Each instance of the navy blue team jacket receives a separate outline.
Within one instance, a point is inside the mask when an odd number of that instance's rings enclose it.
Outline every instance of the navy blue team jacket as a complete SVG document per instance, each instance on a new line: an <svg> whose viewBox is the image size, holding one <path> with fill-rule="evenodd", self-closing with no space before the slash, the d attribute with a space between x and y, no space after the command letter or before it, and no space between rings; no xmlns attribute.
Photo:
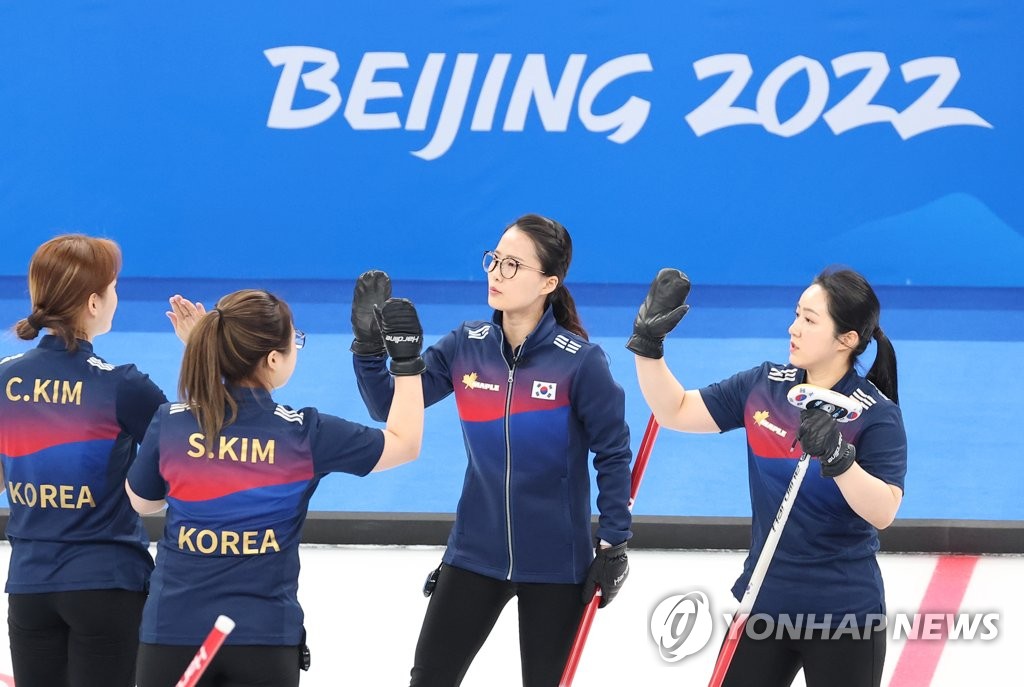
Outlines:
<svg viewBox="0 0 1024 687"><path fill-rule="evenodd" d="M79 340L77 352L70 354L61 338L45 335L35 349L0 361L0 455L10 507L10 518L6 534L13 547L6 589L10 593L35 593L96 589L145 590L153 566L141 520L131 506L124 488L126 474L152 417L165 398L159 388L133 365L113 366L95 355L90 342Z"/></svg>
<svg viewBox="0 0 1024 687"><path fill-rule="evenodd" d="M592 450L597 473L599 521L598 537L615 545L631 537L629 431L624 419L624 392L612 377L603 349L558 326L549 307L536 328L514 354L505 342L498 312L492 321L467 321L423 352L428 369L423 376L425 403L431 406L454 392L469 460L455 522L443 560L448 564L494 578L519 582L582 583L593 558L588 457ZM387 418L394 387L382 357L353 356L359 388L371 416L380 421Z"/></svg>
<svg viewBox="0 0 1024 687"><path fill-rule="evenodd" d="M303 612L297 599L300 536L310 498L323 476L334 471L364 476L376 466L384 447L384 432L306 408L297 410L276 403L266 390L235 387L230 390L238 406L237 418L223 429L207 453L201 428L186 404L164 404L155 416L128 476L130 486L141 498L167 501L166 522L149 595L144 610L140 634L142 642L171 645L195 645L201 643L219 614L225 614L238 624L225 643L233 645L297 645L302 638Z"/></svg>
<svg viewBox="0 0 1024 687"><path fill-rule="evenodd" d="M850 508L833 478L822 477L816 464L810 466L796 499L752 612L777 616L784 613L816 616L816 622L830 621L835 628L847 613L855 616L862 627L869 614L885 614L884 587L875 554L879 547L877 530ZM701 389L701 396L721 432L742 428L746 431L752 518L752 543L742 573L732 590L737 600L741 599L801 454L801 447L793 442L800 425L800 411L786 400L790 388L805 381L804 369L768 362ZM863 403L865 412L855 421L838 424L843 438L857 447L857 463L868 473L903 490L907 464L907 442L900 407L884 396L873 384L852 369L832 388Z"/></svg>

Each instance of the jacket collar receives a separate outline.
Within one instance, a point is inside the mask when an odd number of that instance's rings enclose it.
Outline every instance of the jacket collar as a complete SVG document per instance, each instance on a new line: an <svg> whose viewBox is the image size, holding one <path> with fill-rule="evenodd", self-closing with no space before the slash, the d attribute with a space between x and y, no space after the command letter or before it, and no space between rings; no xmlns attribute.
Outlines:
<svg viewBox="0 0 1024 687"><path fill-rule="evenodd" d="M851 366L847 373L837 381L832 390L848 395L859 385L861 376L857 373L855 366ZM798 378L800 383L806 383L807 371L802 368L797 368L799 371Z"/></svg>
<svg viewBox="0 0 1024 687"><path fill-rule="evenodd" d="M68 351L67 346L63 338L53 335L44 335L38 344L38 348L59 351ZM78 350L89 354L93 354L93 346L91 342L81 339L77 339L78 346Z"/></svg>
<svg viewBox="0 0 1024 687"><path fill-rule="evenodd" d="M227 389L232 398L240 404L255 403L264 406L268 404L274 405L271 392L261 387L255 387L228 385Z"/></svg>
<svg viewBox="0 0 1024 687"><path fill-rule="evenodd" d="M558 326L554 316L552 307L548 305L536 327L530 332L525 341L520 356L531 349L553 336L556 327ZM492 316L492 322L501 329L502 323L503 312L495 310Z"/></svg>

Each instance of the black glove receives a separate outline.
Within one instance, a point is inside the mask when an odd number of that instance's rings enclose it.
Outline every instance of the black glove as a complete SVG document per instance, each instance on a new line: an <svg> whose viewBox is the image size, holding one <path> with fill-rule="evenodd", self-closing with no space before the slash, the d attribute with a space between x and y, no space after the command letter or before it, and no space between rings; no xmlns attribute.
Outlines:
<svg viewBox="0 0 1024 687"><path fill-rule="evenodd" d="M387 273L377 270L371 270L360 275L356 282L352 301L351 320L354 337L350 350L356 355L369 356L384 356L386 352L380 328L374 314L374 307L380 307L391 295L391 282Z"/></svg>
<svg viewBox="0 0 1024 687"><path fill-rule="evenodd" d="M383 333L384 347L391 358L390 369L392 375L399 376L416 375L426 371L425 363L421 355L423 336L423 331L414 306L407 298L389 298L380 309L374 306L374 312L379 321L380 329Z"/></svg>
<svg viewBox="0 0 1024 687"><path fill-rule="evenodd" d="M628 577L629 569L626 551L628 545L624 542L618 545L608 548L596 548L596 556L591 564L582 591L582 600L584 604L589 603L594 595L597 585L602 589L602 598L599 607L604 608L612 601Z"/></svg>
<svg viewBox="0 0 1024 687"><path fill-rule="evenodd" d="M801 444L803 452L819 460L821 475L825 477L837 477L849 469L856 460L856 448L842 438L837 422L826 411L819 409L803 409L801 413L801 420L797 438Z"/></svg>
<svg viewBox="0 0 1024 687"><path fill-rule="evenodd" d="M664 268L658 274L651 284L647 295L640 308L634 323L633 334L626 344L627 349L640 356L657 359L663 357L663 342L665 337L679 322L688 311L690 306L684 303L690 289L689 279L684 273L676 269Z"/></svg>

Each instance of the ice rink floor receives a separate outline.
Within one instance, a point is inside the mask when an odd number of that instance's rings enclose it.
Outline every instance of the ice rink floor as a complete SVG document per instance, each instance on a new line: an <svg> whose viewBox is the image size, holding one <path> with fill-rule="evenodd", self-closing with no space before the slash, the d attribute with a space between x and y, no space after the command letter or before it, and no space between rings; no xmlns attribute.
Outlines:
<svg viewBox="0 0 1024 687"><path fill-rule="evenodd" d="M630 553L631 578L613 604L598 612L574 685L649 687L707 684L726 625L722 615L736 608L728 590L740 569L744 552L689 552L638 550ZM425 574L439 563L441 547L303 546L300 589L313 665L300 682L305 687L375 687L407 685L414 647L426 605L421 589ZM883 685L891 687L963 687L969 685L1019 685L1019 654L1024 642L1024 597L1018 585L1024 574L1024 556L955 557L930 555L880 554L879 559L886 585L888 613L952 612L997 614L997 636L989 640L942 639L894 640L890 629ZM651 614L665 597L701 590L710 600L714 633L705 648L670 665L661 658L650 632ZM521 684L518 657L518 634L514 599L508 606L464 680L465 687L515 686ZM9 652L0 652L0 685L13 685ZM11 548L0 544L0 569L6 571ZM802 675L793 684L804 686Z"/></svg>

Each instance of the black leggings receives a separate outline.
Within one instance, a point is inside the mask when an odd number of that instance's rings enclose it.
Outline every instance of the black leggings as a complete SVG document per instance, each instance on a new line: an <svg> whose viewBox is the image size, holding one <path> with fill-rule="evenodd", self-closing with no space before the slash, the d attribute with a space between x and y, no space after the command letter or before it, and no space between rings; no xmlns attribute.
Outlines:
<svg viewBox="0 0 1024 687"><path fill-rule="evenodd" d="M283 646L227 645L221 647L198 682L196 687L297 687L299 683L299 649L295 646ZM138 687L174 687L200 647L150 644L142 643L138 649Z"/></svg>
<svg viewBox="0 0 1024 687"><path fill-rule="evenodd" d="M455 687L461 683L473 659L483 644L505 605L514 596L518 597L520 647L524 687L557 687L584 607L581 601L581 584L514 583L487 577L444 564L427 609L416 649L411 681L412 687Z"/></svg>
<svg viewBox="0 0 1024 687"><path fill-rule="evenodd" d="M135 664L141 615L146 596L145 592L111 589L24 594L10 594L8 620L14 676L18 687L133 687L135 683Z"/></svg>
<svg viewBox="0 0 1024 687"><path fill-rule="evenodd" d="M856 638L849 631L834 638L815 637L794 639L784 635L779 638L774 634L764 639L753 639L743 632L722 687L788 687L802 667L807 687L880 687L886 648L886 633L884 629L875 629L868 637L859 638L865 631L859 629ZM767 625L764 620L754 618L753 633L755 637L766 633Z"/></svg>

